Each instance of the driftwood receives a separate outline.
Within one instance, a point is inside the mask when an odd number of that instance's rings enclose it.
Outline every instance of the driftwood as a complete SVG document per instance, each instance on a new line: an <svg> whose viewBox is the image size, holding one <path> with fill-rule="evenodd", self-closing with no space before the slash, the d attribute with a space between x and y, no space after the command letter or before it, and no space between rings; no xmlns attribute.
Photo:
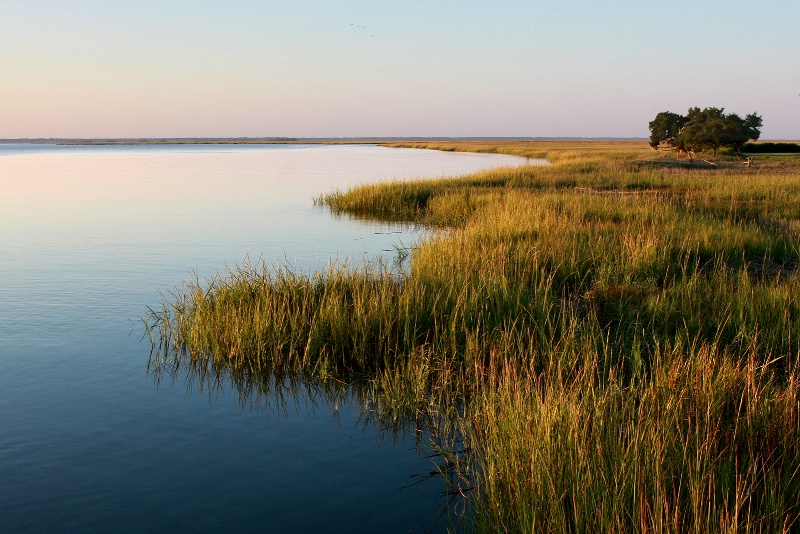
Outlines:
<svg viewBox="0 0 800 534"><path fill-rule="evenodd" d="M713 166L717 166L718 165L714 162L709 161L701 158L697 158L697 159ZM694 151L690 150L687 153L689 156L690 161L693 161L692 157L695 156L696 158L696 154Z"/></svg>
<svg viewBox="0 0 800 534"><path fill-rule="evenodd" d="M600 195L619 195L623 196L644 195L658 195L663 193L663 191L655 189L634 189L628 190L612 189L604 190L585 187L575 187L574 191L585 194Z"/></svg>

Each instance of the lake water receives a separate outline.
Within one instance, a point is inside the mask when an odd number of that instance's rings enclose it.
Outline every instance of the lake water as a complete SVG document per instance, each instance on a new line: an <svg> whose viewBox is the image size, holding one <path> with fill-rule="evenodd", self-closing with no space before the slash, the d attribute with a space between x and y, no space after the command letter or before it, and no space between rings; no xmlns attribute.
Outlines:
<svg viewBox="0 0 800 534"><path fill-rule="evenodd" d="M317 270L335 258L357 264L418 240L414 227L353 220L312 204L313 195L372 181L461 174L487 168L526 163L515 157L359 146L72 146L0 144L0 530L79 531L144 530L310 532L314 531L419 532L434 528L443 503L444 483L437 478L405 488L432 467L431 460L420 456L412 437L390 436L359 422L363 414L354 401L335 408L302 395L286 409L241 407L236 390L196 391L182 379L157 383L147 369L150 345L142 336L141 317L169 291L196 274L202 278L246 261L284 262L304 271Z"/></svg>

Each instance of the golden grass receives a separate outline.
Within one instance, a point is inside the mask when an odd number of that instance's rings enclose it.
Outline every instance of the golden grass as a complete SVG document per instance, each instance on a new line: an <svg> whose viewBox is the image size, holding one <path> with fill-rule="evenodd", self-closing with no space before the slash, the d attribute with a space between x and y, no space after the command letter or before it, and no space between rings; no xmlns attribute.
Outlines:
<svg viewBox="0 0 800 534"><path fill-rule="evenodd" d="M193 283L151 316L158 361L167 366L183 362L255 376L297 372L311 380L369 384L367 404L385 421L411 421L443 439L457 439L470 453L449 455L458 468L452 490L467 499L474 512L464 527L490 531L613 532L787 532L800 526L800 162L795 158L758 158L750 168L733 158L718 158L715 165L658 153L639 141L534 141L530 142L402 143L413 147L492 152L547 158L553 166L495 170L458 179L364 186L317 199L336 210L360 215L423 222L445 228L413 250L410 271L397 275L379 267L335 269L309 276L268 268L235 270L206 284Z"/></svg>

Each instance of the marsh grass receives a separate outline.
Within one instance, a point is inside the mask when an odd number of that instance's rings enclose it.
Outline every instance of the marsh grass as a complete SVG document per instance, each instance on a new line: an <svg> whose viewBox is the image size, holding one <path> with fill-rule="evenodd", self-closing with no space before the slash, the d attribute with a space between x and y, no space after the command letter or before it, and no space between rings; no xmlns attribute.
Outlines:
<svg viewBox="0 0 800 534"><path fill-rule="evenodd" d="M395 272L378 263L355 268L343 265L310 275L264 266L235 269L208 281L188 283L146 319L155 346L152 361L166 369L183 361L207 370L220 368L249 377L293 372L311 381L369 385L370 405L386 424L439 436L438 449L456 471L449 478L452 492L470 504L468 529L496 531L609 532L787 532L800 526L800 224L800 162L759 158L751 168L721 157L714 168L656 154L643 143L626 142L444 143L426 148L498 152L549 159L554 165L496 170L456 179L364 186L318 198L336 211L426 224L445 229L415 247L408 271Z"/></svg>

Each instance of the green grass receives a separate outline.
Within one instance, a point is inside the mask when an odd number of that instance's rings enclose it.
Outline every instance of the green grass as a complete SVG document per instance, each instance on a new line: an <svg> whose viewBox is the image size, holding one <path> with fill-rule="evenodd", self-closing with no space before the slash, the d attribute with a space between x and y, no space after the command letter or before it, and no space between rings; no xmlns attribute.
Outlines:
<svg viewBox="0 0 800 534"><path fill-rule="evenodd" d="M272 377L299 376L312 384L347 384L357 389L380 420L404 428L418 426L441 439L437 446L446 454L450 438L471 452L451 457L458 472L450 481L472 510L463 528L483 531L620 532L783 532L800 526L800 194L800 161L757 157L751 168L720 157L716 166L661 156L639 142L511 142L414 144L421 148L494 152L546 158L554 165L496 170L456 179L364 186L318 198L334 210L361 216L423 223L443 229L413 250L409 272L397 274L384 266L340 267L309 275L265 267L236 269L209 281L189 283L148 318L155 349L153 364L173 371L182 365L224 372L265 389Z"/></svg>

